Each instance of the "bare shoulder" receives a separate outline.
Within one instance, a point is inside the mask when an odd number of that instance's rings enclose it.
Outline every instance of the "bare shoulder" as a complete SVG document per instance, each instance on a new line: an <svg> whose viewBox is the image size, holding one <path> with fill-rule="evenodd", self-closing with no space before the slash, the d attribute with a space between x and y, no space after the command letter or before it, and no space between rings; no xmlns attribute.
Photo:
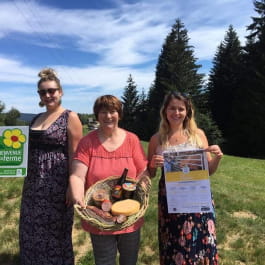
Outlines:
<svg viewBox="0 0 265 265"><path fill-rule="evenodd" d="M203 130L199 128L197 128L196 134L202 138L206 137L206 136Z"/></svg>
<svg viewBox="0 0 265 265"><path fill-rule="evenodd" d="M71 111L70 113L69 111L68 124L68 130L73 131L71 132L76 134L79 133L79 135L82 131L82 125L78 115L77 114L77 113Z"/></svg>
<svg viewBox="0 0 265 265"><path fill-rule="evenodd" d="M204 148L207 148L208 146L208 140L203 130L199 128L198 127L196 134L197 132L197 137L198 135L201 140Z"/></svg>
<svg viewBox="0 0 265 265"><path fill-rule="evenodd" d="M150 138L149 145L149 150L153 149L154 150L156 149L159 144L160 140L159 142L159 134L157 133L155 134Z"/></svg>
<svg viewBox="0 0 265 265"><path fill-rule="evenodd" d="M160 134L156 133L150 138L150 143L154 144L158 144L159 142L159 135Z"/></svg>
<svg viewBox="0 0 265 265"><path fill-rule="evenodd" d="M70 111L69 114L69 119L74 120L78 119L79 121L79 117L77 113L72 111Z"/></svg>

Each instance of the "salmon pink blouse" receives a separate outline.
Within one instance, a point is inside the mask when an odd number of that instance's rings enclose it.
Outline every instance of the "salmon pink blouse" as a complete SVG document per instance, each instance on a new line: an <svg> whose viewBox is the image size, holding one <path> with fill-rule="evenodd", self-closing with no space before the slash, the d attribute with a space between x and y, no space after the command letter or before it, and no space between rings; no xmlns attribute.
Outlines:
<svg viewBox="0 0 265 265"><path fill-rule="evenodd" d="M138 137L133 133L126 131L126 136L124 142L115 150L110 152L106 150L99 140L98 131L95 130L90 133L81 139L75 154L74 159L78 160L85 164L88 168L86 179L85 188L86 190L92 185L98 181L109 177L110 176L120 176L125 168L128 168L128 177L135 179L147 168L147 160L145 154ZM83 228L87 231L96 234L118 234L127 233L135 231L141 227L143 223L143 217L131 226L122 230L116 231L102 231L84 221L82 223Z"/></svg>

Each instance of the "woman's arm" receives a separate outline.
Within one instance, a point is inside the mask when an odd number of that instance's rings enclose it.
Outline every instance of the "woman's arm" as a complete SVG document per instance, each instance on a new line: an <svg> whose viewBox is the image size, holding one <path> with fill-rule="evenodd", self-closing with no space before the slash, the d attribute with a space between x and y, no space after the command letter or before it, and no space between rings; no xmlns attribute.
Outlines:
<svg viewBox="0 0 265 265"><path fill-rule="evenodd" d="M72 204L78 204L82 207L85 207L84 203L85 185L88 168L85 164L78 160L74 160L72 164L72 173L70 176L69 180L70 200Z"/></svg>
<svg viewBox="0 0 265 265"><path fill-rule="evenodd" d="M207 153L207 157L209 168L209 175L210 175L214 174L217 169L223 154L219 146L217 145L213 145L209 146L208 143L207 137L206 137L204 132L200 129L198 129L198 134L200 137L202 141L203 145L203 147Z"/></svg>
<svg viewBox="0 0 265 265"><path fill-rule="evenodd" d="M67 127L68 133L68 146L69 164L69 171L71 175L71 164L73 156L79 142L83 135L82 130L82 125L78 116L75 112L70 112L69 114L68 125L68 129Z"/></svg>
<svg viewBox="0 0 265 265"><path fill-rule="evenodd" d="M156 155L156 151L159 144L158 134L156 134L152 136L149 142L148 149L148 162L149 160L148 166L149 172L151 177L153 177L157 174L156 173L157 168L163 166L164 160L162 155Z"/></svg>

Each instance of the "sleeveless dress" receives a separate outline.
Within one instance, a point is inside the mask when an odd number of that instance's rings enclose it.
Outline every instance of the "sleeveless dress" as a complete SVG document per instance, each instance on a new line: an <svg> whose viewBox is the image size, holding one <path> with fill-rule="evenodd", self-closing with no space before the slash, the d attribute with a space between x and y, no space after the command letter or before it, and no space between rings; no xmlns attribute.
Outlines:
<svg viewBox="0 0 265 265"><path fill-rule="evenodd" d="M199 213L168 213L164 170L162 169L161 177L159 181L158 202L158 234L159 240L160 262L161 265L202 265L218 265L218 257L216 245L215 216L215 212ZM177 151L191 149L191 145L183 144L174 147Z"/></svg>
<svg viewBox="0 0 265 265"><path fill-rule="evenodd" d="M65 110L49 128L45 130L30 130L29 137L29 147L28 174L24 181L21 206L19 234L20 254L20 265L74 265L74 260L71 235L73 222L73 207L67 207L65 203L66 199L66 192L68 185L69 172L68 167L68 146L67 127L69 110ZM40 114L33 119L32 124Z"/></svg>

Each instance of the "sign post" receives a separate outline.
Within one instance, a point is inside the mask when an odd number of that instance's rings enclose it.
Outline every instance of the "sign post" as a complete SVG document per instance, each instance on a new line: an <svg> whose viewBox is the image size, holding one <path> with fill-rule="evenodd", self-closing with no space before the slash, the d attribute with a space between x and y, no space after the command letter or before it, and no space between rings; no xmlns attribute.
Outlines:
<svg viewBox="0 0 265 265"><path fill-rule="evenodd" d="M27 174L28 152L29 126L0 126L0 177L25 177Z"/></svg>

